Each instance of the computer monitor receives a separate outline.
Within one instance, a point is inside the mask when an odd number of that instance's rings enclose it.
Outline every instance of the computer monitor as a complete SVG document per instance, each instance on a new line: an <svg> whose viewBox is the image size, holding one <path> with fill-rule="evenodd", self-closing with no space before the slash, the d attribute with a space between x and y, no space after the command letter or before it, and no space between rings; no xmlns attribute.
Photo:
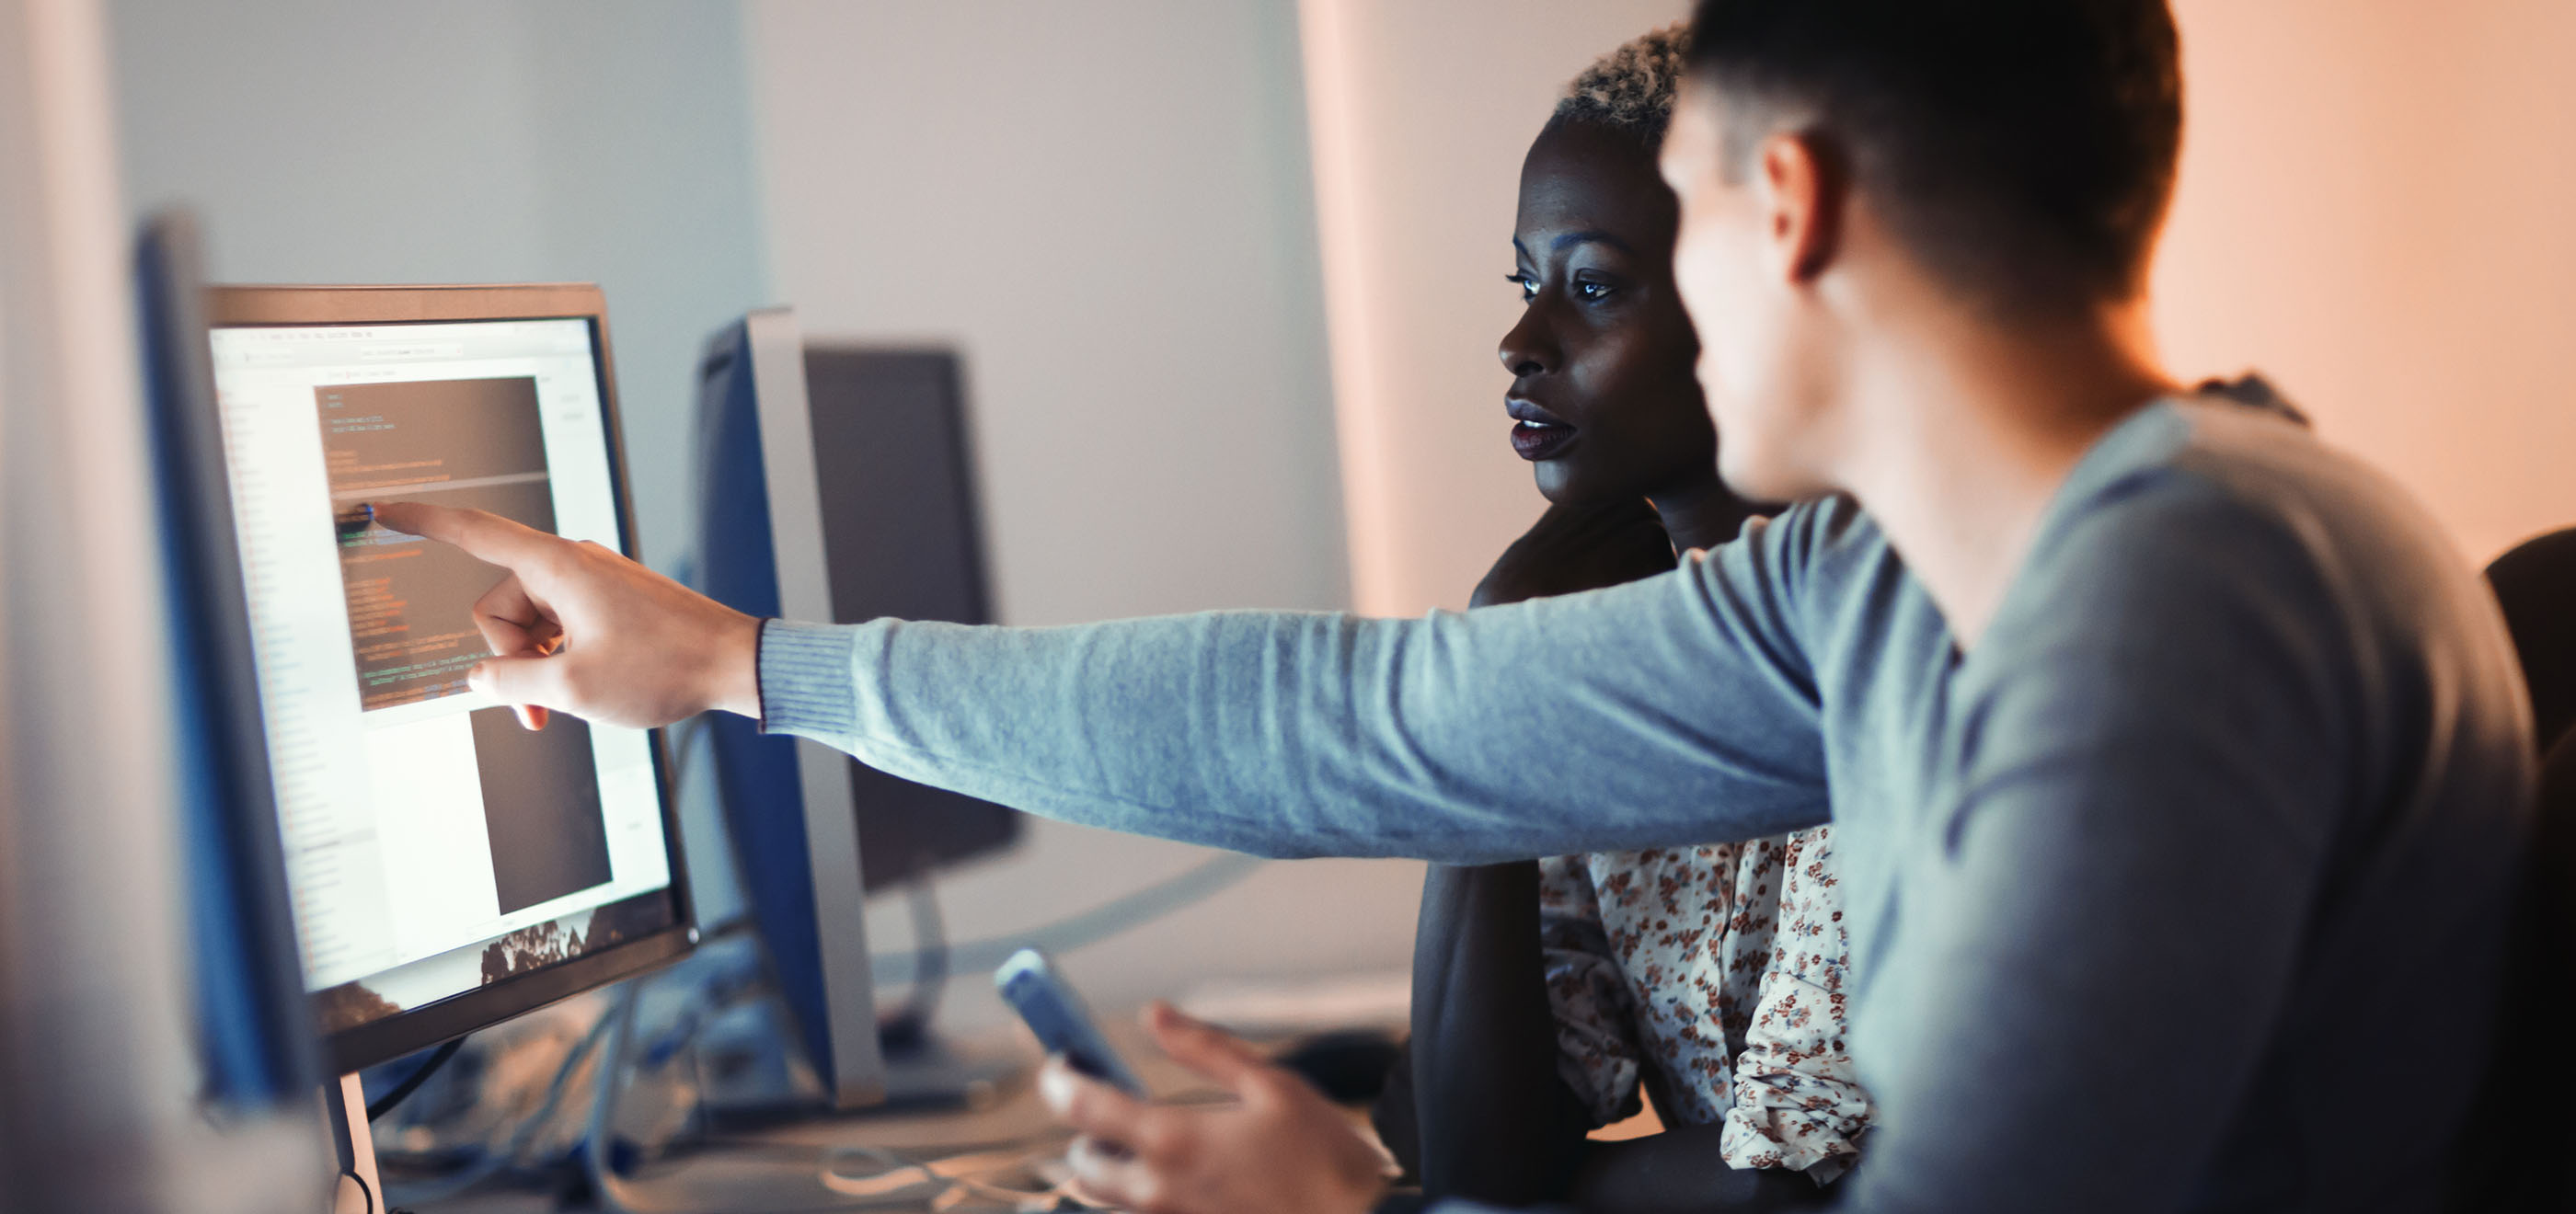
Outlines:
<svg viewBox="0 0 2576 1214"><path fill-rule="evenodd" d="M712 338L701 370L699 587L718 600L755 615L850 623L885 616L978 623L991 620L980 524L958 363L948 352L807 345L789 310L755 312ZM1024 816L1002 806L899 779L811 742L764 736L748 721L718 717L709 723L718 789L749 902L784 1003L833 1107L870 1102L892 1077L897 1099L944 1099L975 1082L930 1052L901 1050L925 1025L887 1026L880 1043L861 914L864 896L1006 846L1019 836Z"/></svg>
<svg viewBox="0 0 2576 1214"><path fill-rule="evenodd" d="M746 898L774 980L829 1107L844 1111L880 1101L886 1085L863 917L862 856L849 760L812 740L762 734L754 722L712 713L706 720L718 793ZM761 617L832 618L818 480L806 410L800 338L792 313L770 310L753 313L711 340L700 374L700 526L696 580L704 594Z"/></svg>
<svg viewBox="0 0 2576 1214"><path fill-rule="evenodd" d="M353 1072L674 959L696 940L659 733L591 725L559 713L542 733L522 730L510 710L470 691L464 675L486 652L470 606L501 574L454 550L390 531L355 509L369 501L417 500L487 509L540 529L634 551L602 299L593 285L452 287L217 287L206 298L218 424L191 441L221 444L237 591L211 575L189 593L240 595L256 678L256 704L301 969L333 1072Z"/></svg>
<svg viewBox="0 0 2576 1214"><path fill-rule="evenodd" d="M258 683L215 402L198 234L188 217L169 213L147 222L137 243L135 269L146 408L166 579L181 839L205 1100L231 1118L286 1108L308 1113L321 1077L312 1016L301 980L258 695Z"/></svg>
<svg viewBox="0 0 2576 1214"><path fill-rule="evenodd" d="M818 478L833 622L854 623L885 617L973 624L993 623L980 505L960 361L952 350L806 342L802 359L814 458L827 472ZM866 886L885 889L1008 847L1021 838L1027 816L1005 806L892 776L851 760Z"/></svg>
<svg viewBox="0 0 2576 1214"><path fill-rule="evenodd" d="M174 212L147 221L135 245L134 284L154 522L164 583L163 610L176 842L197 1070L192 1083L201 1118L182 1123L181 1157L196 1161L192 1205L209 1211L319 1207L330 1150L314 1095L321 1081L320 1051L298 961L257 692L257 679L215 404L198 236L190 218Z"/></svg>

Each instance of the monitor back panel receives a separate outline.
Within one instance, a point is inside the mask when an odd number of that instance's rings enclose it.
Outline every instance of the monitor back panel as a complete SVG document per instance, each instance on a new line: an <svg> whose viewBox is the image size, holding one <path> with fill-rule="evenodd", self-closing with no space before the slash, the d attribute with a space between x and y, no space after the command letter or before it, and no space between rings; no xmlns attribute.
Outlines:
<svg viewBox="0 0 2576 1214"><path fill-rule="evenodd" d="M808 343L805 369L835 622L854 623L884 617L977 624L993 622L974 462L960 361L953 352L934 349L893 349ZM1023 815L995 804L915 783L851 762L865 882L877 890L1007 847L1022 833Z"/></svg>

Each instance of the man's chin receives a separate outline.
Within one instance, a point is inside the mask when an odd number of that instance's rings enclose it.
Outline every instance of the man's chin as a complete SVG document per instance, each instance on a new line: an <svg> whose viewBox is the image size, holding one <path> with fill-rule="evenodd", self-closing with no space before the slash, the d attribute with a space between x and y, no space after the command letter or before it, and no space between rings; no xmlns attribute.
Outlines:
<svg viewBox="0 0 2576 1214"><path fill-rule="evenodd" d="M1718 467L1719 476L1731 492L1749 502L1786 504L1828 496L1834 491L1832 487L1782 461L1747 456L1722 446Z"/></svg>

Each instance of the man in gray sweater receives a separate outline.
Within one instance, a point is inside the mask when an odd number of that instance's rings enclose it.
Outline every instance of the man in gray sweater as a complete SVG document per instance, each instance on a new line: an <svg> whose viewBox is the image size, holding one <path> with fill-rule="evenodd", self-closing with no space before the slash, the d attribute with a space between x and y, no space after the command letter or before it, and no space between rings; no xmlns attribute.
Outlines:
<svg viewBox="0 0 2576 1214"><path fill-rule="evenodd" d="M1064 819L1275 855L1403 855L1455 862L1748 838L1835 822L1853 947L1850 1052L1881 1113L1841 1205L1859 1211L2428 1210L2482 1057L2529 777L2527 708L2497 611L2439 532L2391 483L2321 445L2256 384L2186 391L2154 362L2142 290L2181 126L2175 36L2162 0L1704 0L1662 167L1683 203L1677 279L1705 344L1700 367L1731 486L1797 504L1771 525L1662 577L1610 590L1414 621L1246 612L1035 630L879 622L840 628L742 618L620 559L475 514L388 504L386 524L457 544L515 572L477 608L496 654L472 678L498 698L639 726L720 708L838 746L885 770ZM1360 1211L1383 1182L1315 1098L1205 1030L1163 1016L1156 1030L1182 1057L1247 1095L1229 1110L1149 1108L1058 1071L1047 1089L1075 1125L1130 1149L1077 1156L1094 1187L1146 1210Z"/></svg>

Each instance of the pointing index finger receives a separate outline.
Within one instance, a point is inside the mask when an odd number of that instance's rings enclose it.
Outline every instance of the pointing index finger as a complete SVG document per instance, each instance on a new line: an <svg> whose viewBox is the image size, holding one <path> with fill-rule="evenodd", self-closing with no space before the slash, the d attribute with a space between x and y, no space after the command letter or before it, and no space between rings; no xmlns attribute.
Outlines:
<svg viewBox="0 0 2576 1214"><path fill-rule="evenodd" d="M451 545L484 562L519 572L539 561L549 543L561 542L553 537L488 512L415 502L370 503L376 519L391 529Z"/></svg>

